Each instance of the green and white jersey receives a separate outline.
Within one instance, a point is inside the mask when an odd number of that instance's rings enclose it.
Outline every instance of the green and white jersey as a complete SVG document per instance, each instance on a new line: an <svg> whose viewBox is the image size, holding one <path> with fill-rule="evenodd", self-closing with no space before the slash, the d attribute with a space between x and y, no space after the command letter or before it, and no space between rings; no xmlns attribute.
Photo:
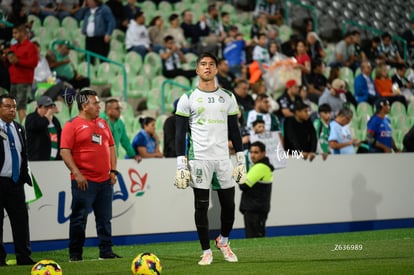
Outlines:
<svg viewBox="0 0 414 275"><path fill-rule="evenodd" d="M227 121L229 115L237 115L239 111L235 96L229 91L219 88L212 92L207 92L196 88L181 96L177 106L176 114L185 117L189 118L189 138L188 159L190 160L194 159L201 160L218 160L229 159L228 136L228 126Z"/></svg>

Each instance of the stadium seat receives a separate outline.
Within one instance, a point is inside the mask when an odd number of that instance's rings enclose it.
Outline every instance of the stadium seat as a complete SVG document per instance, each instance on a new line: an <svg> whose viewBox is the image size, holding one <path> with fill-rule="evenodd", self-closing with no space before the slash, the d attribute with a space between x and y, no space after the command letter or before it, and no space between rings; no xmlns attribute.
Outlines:
<svg viewBox="0 0 414 275"><path fill-rule="evenodd" d="M406 109L403 103L399 102L400 101L396 101L392 103L390 110L390 114L391 116L404 115L405 117L406 113Z"/></svg>
<svg viewBox="0 0 414 275"><path fill-rule="evenodd" d="M93 64L89 64L89 69L90 71L88 75L88 63L85 61L81 61L83 62L78 63L77 70L80 75L87 76L92 80L93 78L94 80L96 76L96 72L95 67Z"/></svg>
<svg viewBox="0 0 414 275"><path fill-rule="evenodd" d="M166 78L164 76L160 75L153 77L151 81L151 89L152 89L156 88L161 89L162 85L162 84Z"/></svg>
<svg viewBox="0 0 414 275"><path fill-rule="evenodd" d="M289 26L285 25L283 25L279 27L279 37L283 43L289 40L291 35L293 31L292 30Z"/></svg>
<svg viewBox="0 0 414 275"><path fill-rule="evenodd" d="M43 21L43 27L47 27L50 30L54 30L60 27L60 23L58 18L54 16L46 16Z"/></svg>
<svg viewBox="0 0 414 275"><path fill-rule="evenodd" d="M36 37L36 32L41 26L42 28L42 24L40 18L35 15L28 15L28 22L33 22L32 25L32 29L34 32Z"/></svg>
<svg viewBox="0 0 414 275"><path fill-rule="evenodd" d="M113 51L111 50L108 55L108 58L112 60L117 62L122 63L124 62L124 54L121 52L117 51Z"/></svg>
<svg viewBox="0 0 414 275"><path fill-rule="evenodd" d="M157 74L161 73L162 67L162 61L160 56L159 55L159 54L152 52L150 52L146 54L144 58L144 64L146 64L150 65L153 69L154 73Z"/></svg>
<svg viewBox="0 0 414 275"><path fill-rule="evenodd" d="M118 75L112 79L110 79L111 87L111 96L119 98L122 98L123 96L124 82L123 75Z"/></svg>
<svg viewBox="0 0 414 275"><path fill-rule="evenodd" d="M151 110L160 110L161 108L162 103L161 90L156 88L154 88L150 90L150 91L147 95L147 108Z"/></svg>
<svg viewBox="0 0 414 275"><path fill-rule="evenodd" d="M141 75L139 75L129 80L129 86L128 95L132 98L141 98L146 97L147 93L151 90L150 80L146 77Z"/></svg>
<svg viewBox="0 0 414 275"><path fill-rule="evenodd" d="M406 115L397 115L391 117L391 126L393 130L401 130L406 129L410 127L410 121Z"/></svg>
<svg viewBox="0 0 414 275"><path fill-rule="evenodd" d="M163 14L167 14L169 16L173 10L173 6L170 2L166 1L161 1L158 3L158 7L157 10Z"/></svg>
<svg viewBox="0 0 414 275"><path fill-rule="evenodd" d="M357 109L356 109L358 116L362 117L363 115L366 116L372 116L373 112L373 108L372 107L369 103L365 102L361 102L357 105Z"/></svg>
<svg viewBox="0 0 414 275"><path fill-rule="evenodd" d="M69 16L66 16L62 21L61 25L69 30L74 29L78 29L79 27L78 21L73 17Z"/></svg>
<svg viewBox="0 0 414 275"><path fill-rule="evenodd" d="M111 78L114 78L118 73L119 67L113 64L111 64L107 62L103 62L98 65L96 69L96 77L94 81L93 81L95 85L102 84L107 84Z"/></svg>
<svg viewBox="0 0 414 275"><path fill-rule="evenodd" d="M67 104L61 101L56 101L54 102L58 110L58 113L55 114L62 126L70 119L70 115L69 108Z"/></svg>
<svg viewBox="0 0 414 275"><path fill-rule="evenodd" d="M131 72L131 73L136 75L137 74L139 73L142 67L142 63L143 64L141 55L133 51L129 51L125 56L124 62L130 66Z"/></svg>
<svg viewBox="0 0 414 275"><path fill-rule="evenodd" d="M412 117L414 117L414 103L412 102L410 102L407 107L407 116Z"/></svg>

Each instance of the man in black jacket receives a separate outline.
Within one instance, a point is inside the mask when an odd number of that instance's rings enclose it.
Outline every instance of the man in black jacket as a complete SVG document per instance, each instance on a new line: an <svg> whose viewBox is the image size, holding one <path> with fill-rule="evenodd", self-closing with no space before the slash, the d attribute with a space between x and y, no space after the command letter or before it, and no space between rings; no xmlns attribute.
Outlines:
<svg viewBox="0 0 414 275"><path fill-rule="evenodd" d="M11 224L17 265L33 265L34 262L30 256L31 255L28 212L25 200L24 185L26 183L32 185L31 178L28 171L28 164L26 150L26 143L25 132L23 126L14 121L16 114L16 99L8 94L4 94L0 96L0 224L0 268L6 265L6 252L3 243L3 228L4 210L6 210Z"/></svg>
<svg viewBox="0 0 414 275"><path fill-rule="evenodd" d="M27 116L25 123L25 127L27 132L28 148L28 160L33 161L60 160L59 147L60 144L61 126L58 120L54 115L57 111L56 106L50 97L46 96L41 96L37 102L37 107L35 111Z"/></svg>

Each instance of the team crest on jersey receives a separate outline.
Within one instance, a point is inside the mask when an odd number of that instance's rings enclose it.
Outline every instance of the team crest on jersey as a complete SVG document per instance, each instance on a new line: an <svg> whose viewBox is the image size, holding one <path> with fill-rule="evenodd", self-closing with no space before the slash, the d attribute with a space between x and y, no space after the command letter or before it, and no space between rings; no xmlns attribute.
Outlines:
<svg viewBox="0 0 414 275"><path fill-rule="evenodd" d="M103 129L104 127L105 129L105 126L103 122L99 121L98 124L99 127Z"/></svg>
<svg viewBox="0 0 414 275"><path fill-rule="evenodd" d="M201 97L199 97L195 100L199 103L202 103L203 102L203 98Z"/></svg>
<svg viewBox="0 0 414 275"><path fill-rule="evenodd" d="M225 100L221 95L218 100L220 104L221 103L224 103L225 101Z"/></svg>

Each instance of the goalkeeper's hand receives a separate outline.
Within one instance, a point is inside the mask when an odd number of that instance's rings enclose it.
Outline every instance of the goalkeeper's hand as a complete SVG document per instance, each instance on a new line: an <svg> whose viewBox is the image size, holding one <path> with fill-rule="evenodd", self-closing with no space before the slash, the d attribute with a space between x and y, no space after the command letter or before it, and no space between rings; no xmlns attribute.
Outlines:
<svg viewBox="0 0 414 275"><path fill-rule="evenodd" d="M177 170L176 174L175 183L174 185L179 189L183 189L187 188L190 184L190 178L191 180L190 172L188 168L187 158L184 156L181 156L177 157Z"/></svg>
<svg viewBox="0 0 414 275"><path fill-rule="evenodd" d="M246 180L246 170L244 153L242 152L237 152L236 154L236 158L237 162L236 166L233 171L233 175L232 176L236 183L240 184L244 184Z"/></svg>

